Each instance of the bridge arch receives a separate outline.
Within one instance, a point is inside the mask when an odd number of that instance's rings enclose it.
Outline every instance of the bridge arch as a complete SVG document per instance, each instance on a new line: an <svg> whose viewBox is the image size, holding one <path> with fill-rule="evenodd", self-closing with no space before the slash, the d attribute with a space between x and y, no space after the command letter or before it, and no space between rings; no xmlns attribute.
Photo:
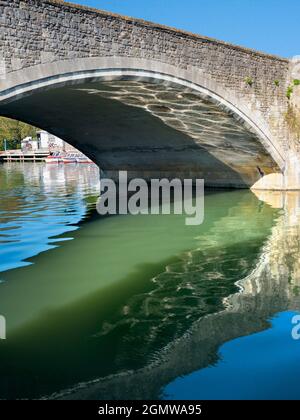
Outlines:
<svg viewBox="0 0 300 420"><path fill-rule="evenodd" d="M220 173L216 177L212 176L207 182L213 186L252 186L264 174L284 170L284 159L260 113L250 109L242 98L222 86L202 71L194 67L183 69L154 60L119 57L113 57L87 58L57 61L26 68L7 74L5 79L0 81L0 114L37 125L60 136L89 155L108 172L124 169L130 170L135 175L152 176L154 172L161 176L203 176L214 171L214 162L221 162ZM57 103L64 97L66 90L90 97L100 96L102 109L107 101L120 102L117 112L125 111L125 107L142 109L143 113L151 114L152 120L159 119L169 130L164 129L163 140L164 157L157 165L153 163L160 160L159 151L154 144L147 143L138 148L136 142L132 146L128 137L128 162L126 156L126 145L123 138L114 144L107 142L101 147L104 134L102 131L96 148L76 138L64 127L62 115L66 112L66 102L56 105L56 121L45 120L41 111L47 112L44 102L55 92ZM203 140L206 135L212 137L216 126L206 127L200 124L198 131L194 130L202 111L211 118L220 115L220 132L215 145ZM174 93L179 103L178 94L189 98L178 112L163 118L171 97ZM166 108L160 113L154 103L140 102L146 90L139 90L139 85L155 96L156 92L164 92L163 99L159 99L159 106ZM206 163L206 171L197 171L197 157L191 157L197 148L195 155L199 156L203 153L210 157ZM138 156L148 152L148 167L143 169L143 163L137 164ZM166 167L166 150L170 152L170 161L177 155L187 155L175 160L170 167ZM193 112L194 121L181 119L183 114L196 110L198 105L199 112ZM70 107L75 109L85 105L90 107L94 104L87 103L68 103ZM108 153L115 155L119 153L124 154L120 160L108 158ZM140 116L139 136L143 132L144 116ZM134 127L138 118L136 111L126 117L134 116L131 122ZM224 179L218 178L223 169L229 170ZM128 102L128 96L136 98L138 103ZM230 143L228 133L234 134L234 140ZM151 129L148 116L145 129ZM124 93L130 87L127 95L119 95L120 89ZM234 158L230 160L230 153L234 154L239 149ZM128 164L133 156L136 164ZM73 124L80 126L80 122L73 120ZM231 133L235 124L237 133ZM176 138L173 151L172 138ZM241 163L236 160L237 156L241 156ZM91 119L95 111L91 109ZM202 130L202 140L198 138ZM184 145L190 150L187 154ZM204 165L200 158L199 166ZM222 144L222 136L224 137L224 148ZM109 143L113 147L109 152ZM150 157L150 150L155 156ZM226 114L228 121L223 120ZM193 169L190 168L191 159ZM155 126L156 137L158 132ZM113 138L118 134L114 133Z"/></svg>

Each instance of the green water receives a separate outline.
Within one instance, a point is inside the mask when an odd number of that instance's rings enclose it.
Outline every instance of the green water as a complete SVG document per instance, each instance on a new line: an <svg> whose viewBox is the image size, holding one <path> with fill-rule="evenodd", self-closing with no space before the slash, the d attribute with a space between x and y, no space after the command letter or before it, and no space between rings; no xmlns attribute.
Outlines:
<svg viewBox="0 0 300 420"><path fill-rule="evenodd" d="M93 210L99 188L97 170L93 168L63 167L49 168L42 164L0 165L0 260L3 267L0 276L0 314L5 315L7 323L7 340L0 341L0 398L36 398L54 396L63 397L75 395L81 398L158 398L166 385L178 377L216 362L218 345L231 339L267 328L267 318L289 306L285 295L292 283L286 276L282 276L283 286L277 290L270 286L271 276L264 267L266 255L277 253L270 248L270 238L279 236L274 230L282 218L282 212L259 200L249 191L207 192L205 198L205 220L201 226L185 226L185 215L123 216L101 217ZM253 273L255 286L248 296L238 282ZM216 315L224 324L211 324L208 335L201 336L207 329L207 320ZM200 338L193 338L194 328L200 328ZM264 272L256 276L255 272L263 265ZM253 322L253 310L260 322Z"/></svg>

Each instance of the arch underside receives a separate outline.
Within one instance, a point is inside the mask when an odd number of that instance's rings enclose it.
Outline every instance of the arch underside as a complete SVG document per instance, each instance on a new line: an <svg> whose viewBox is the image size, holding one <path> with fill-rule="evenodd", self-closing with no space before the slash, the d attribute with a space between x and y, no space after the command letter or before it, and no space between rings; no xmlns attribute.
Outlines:
<svg viewBox="0 0 300 420"><path fill-rule="evenodd" d="M190 87L162 80L158 77L149 78L117 75L109 78L77 80L31 90L29 93L12 96L8 100L0 102L0 115L24 121L46 130L62 138L92 158L108 176L114 177L119 170L127 170L130 177L143 177L147 179L161 177L200 178L205 180L206 186L217 187L250 187L264 175L280 171L278 164L265 148L259 135L249 128L242 118L210 97Z"/></svg>

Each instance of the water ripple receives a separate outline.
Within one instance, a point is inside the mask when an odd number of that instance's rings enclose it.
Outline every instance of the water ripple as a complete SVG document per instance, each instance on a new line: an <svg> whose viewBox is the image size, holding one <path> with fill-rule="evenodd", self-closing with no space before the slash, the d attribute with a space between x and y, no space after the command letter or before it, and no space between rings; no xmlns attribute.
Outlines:
<svg viewBox="0 0 300 420"><path fill-rule="evenodd" d="M79 222L86 216L90 206L86 199L90 196L99 196L99 176L98 169L95 165L70 167L62 165L51 167L44 164L16 163L7 163L0 166L0 272L30 264L28 259L44 251L51 249L58 240L54 238L64 233L75 231ZM67 241L72 237L62 239Z"/></svg>

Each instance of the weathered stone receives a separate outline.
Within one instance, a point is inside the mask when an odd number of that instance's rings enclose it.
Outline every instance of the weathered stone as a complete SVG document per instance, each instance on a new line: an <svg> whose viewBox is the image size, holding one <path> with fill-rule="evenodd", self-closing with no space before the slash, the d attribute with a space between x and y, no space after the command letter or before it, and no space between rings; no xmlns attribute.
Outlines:
<svg viewBox="0 0 300 420"><path fill-rule="evenodd" d="M169 77L168 84L189 85L189 90L201 91L201 100L206 99L215 105L215 111L219 108L231 115L248 131L248 136L253 137L253 145L249 144L249 154L254 156L251 166L245 164L244 172L248 173L245 185L257 181L262 174L275 170L286 173L291 153L300 153L286 119L289 103L286 93L296 66L288 60L219 41L136 19L128 18L56 0L0 0L0 35L1 57L0 92L0 112L5 115L26 120L66 135L69 141L80 146L78 139L68 134L68 127L58 127L58 121L46 122L40 114L23 114L15 101L26 95L50 88L46 85L50 79L55 86L73 84L79 80L92 82L92 72L111 69L111 74L106 76L94 75L95 83L105 79L128 78L151 82L156 86L159 81L166 83L165 76ZM239 154L240 162L232 163L232 159L222 152L225 157L217 157L234 172L243 166L243 155ZM83 144L83 148L101 165L101 135L92 151ZM168 135L172 137L183 123L176 112L175 121L163 121L174 130ZM256 142L261 142L274 163L269 164L259 151L255 158ZM196 113L194 124L189 118L190 129L185 132L189 139L197 142L193 133L198 119ZM170 172L165 160L160 166L162 173ZM203 146L206 151L211 152L211 141L208 137L207 144ZM145 112L152 112L152 116L160 118L159 114L146 107ZM234 147L227 150L228 154L239 148L238 139ZM137 171L142 170L133 160L130 165ZM240 186L236 179L223 184ZM225 138L220 150L226 149L228 142ZM107 170L118 169L110 164L107 160ZM56 115L60 115L63 111L57 104ZM184 166L187 171L189 161L185 160ZM35 102L26 101L27 107ZM219 143L217 135L214 147ZM149 158L149 164L155 163ZM204 120L199 113L199 120Z"/></svg>

